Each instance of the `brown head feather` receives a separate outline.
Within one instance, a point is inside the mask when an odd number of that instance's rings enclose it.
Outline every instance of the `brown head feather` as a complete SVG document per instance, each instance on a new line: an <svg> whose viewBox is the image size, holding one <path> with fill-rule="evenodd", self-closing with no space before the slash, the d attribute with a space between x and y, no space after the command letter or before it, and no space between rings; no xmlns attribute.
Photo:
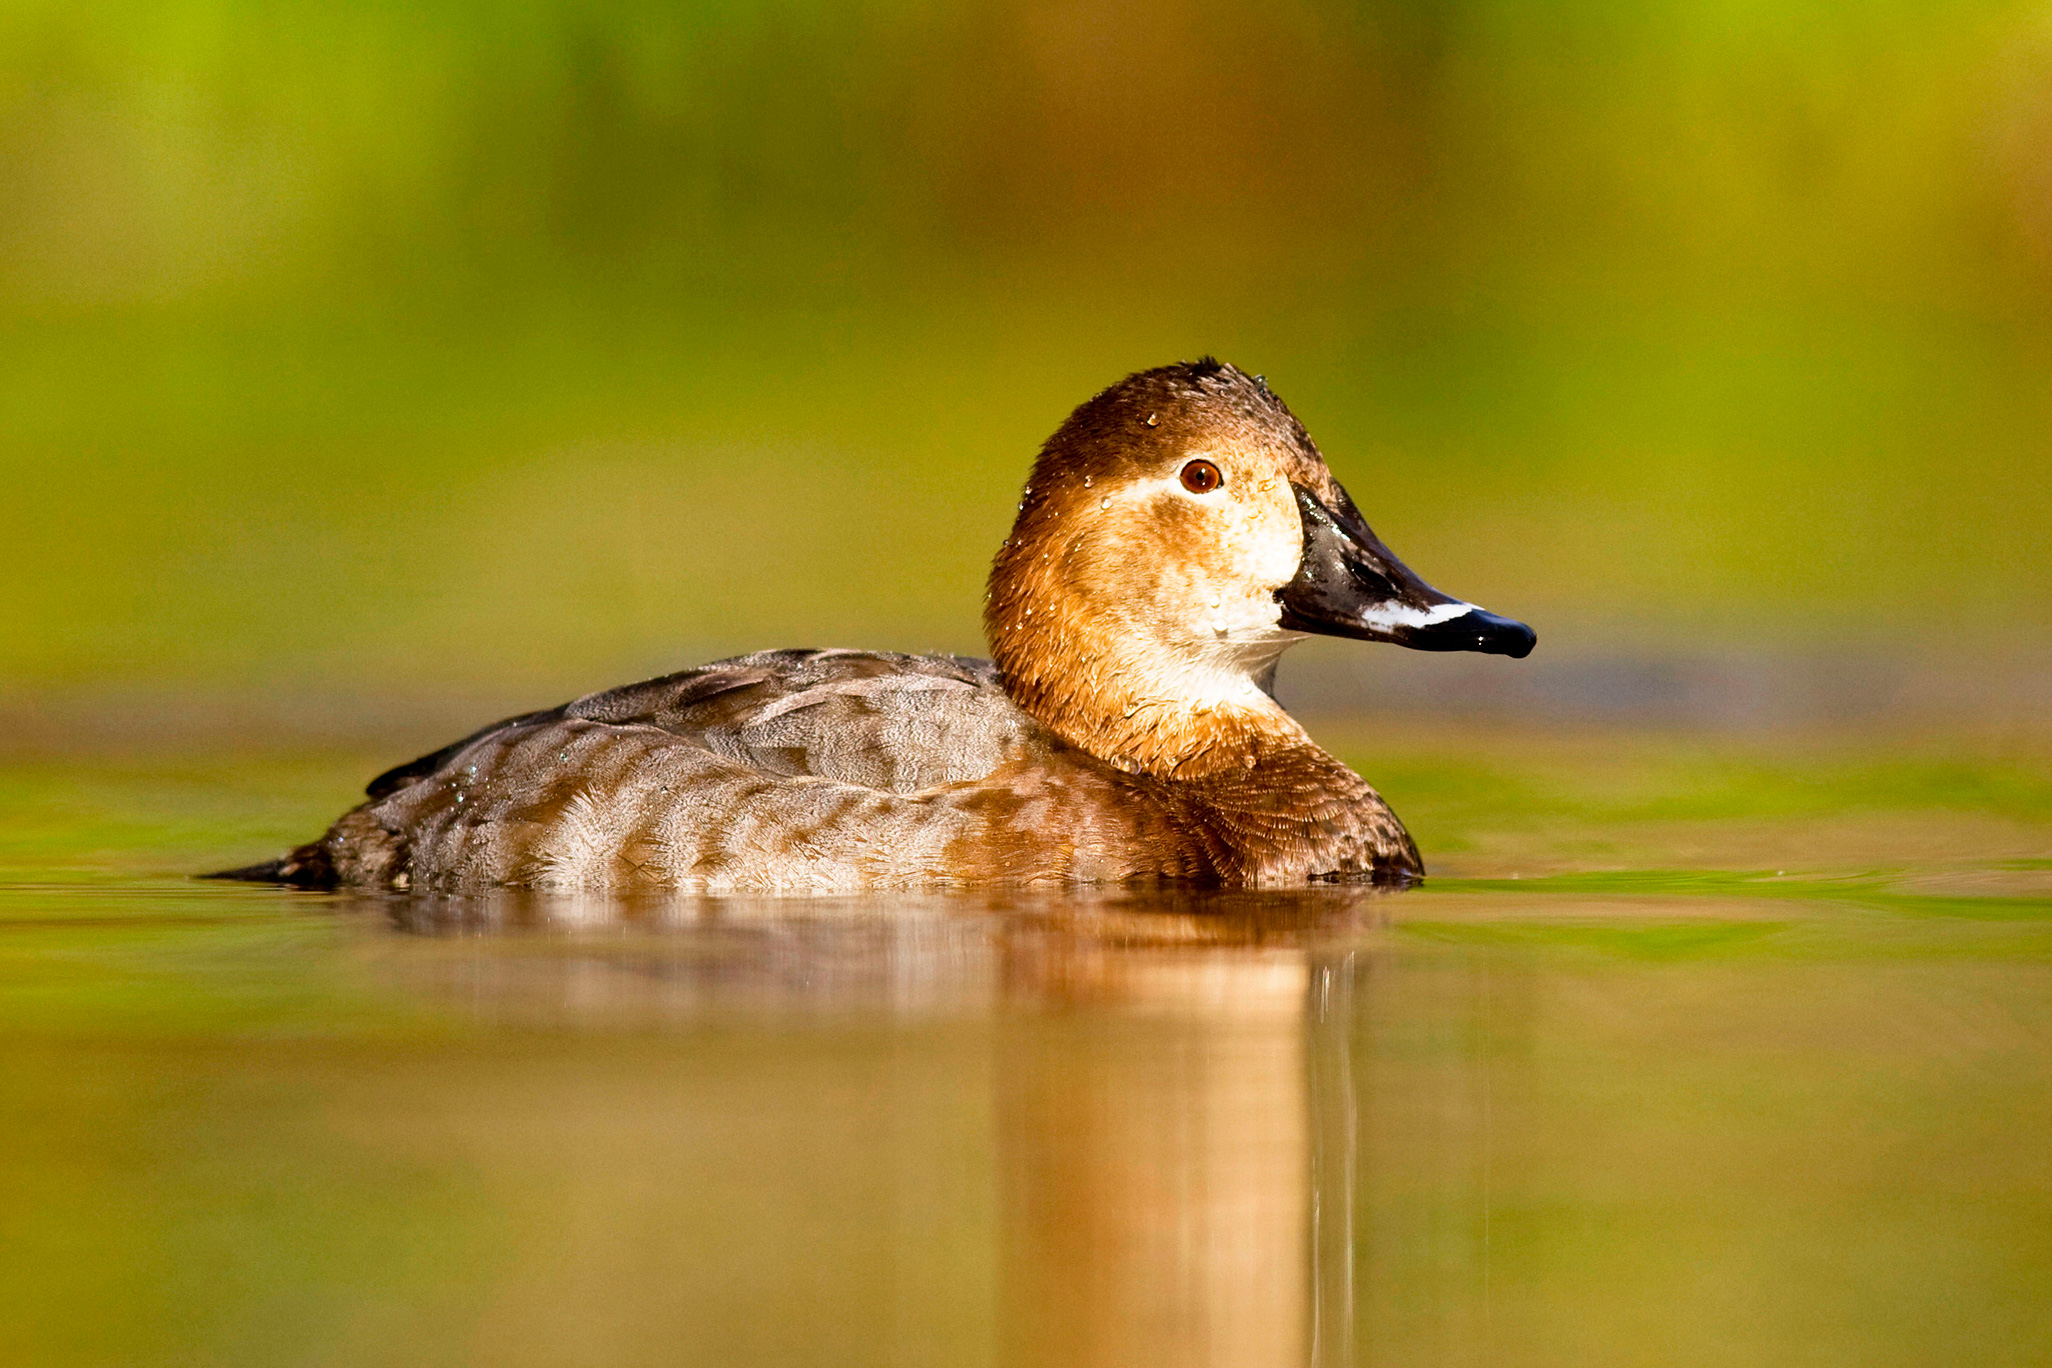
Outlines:
<svg viewBox="0 0 2052 1368"><path fill-rule="evenodd" d="M1036 459L1013 530L993 562L984 620L993 655L1015 700L1068 741L1125 769L1187 780L1247 767L1264 756L1310 743L1265 690L1276 657L1297 638L1279 628L1273 594L1295 574L1303 529L1289 485L1300 484L1335 503L1344 497L1302 424L1265 385L1232 366L1206 359L1133 374L1081 405L1046 442ZM1217 491L1194 497L1176 484L1184 464L1199 457L1216 463L1224 479Z"/></svg>

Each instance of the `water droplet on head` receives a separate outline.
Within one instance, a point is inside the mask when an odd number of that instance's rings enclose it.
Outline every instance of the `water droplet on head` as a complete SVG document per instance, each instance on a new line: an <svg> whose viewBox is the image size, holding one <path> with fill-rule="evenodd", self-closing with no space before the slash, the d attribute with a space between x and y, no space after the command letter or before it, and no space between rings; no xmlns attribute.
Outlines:
<svg viewBox="0 0 2052 1368"><path fill-rule="evenodd" d="M1110 504L1109 496L1101 498L1100 503L1100 509L1108 509Z"/></svg>
<svg viewBox="0 0 2052 1368"><path fill-rule="evenodd" d="M1084 488L1088 489L1092 487L1093 480L1091 476L1086 474L1082 481Z"/></svg>
<svg viewBox="0 0 2052 1368"><path fill-rule="evenodd" d="M1157 426L1157 415L1151 412L1146 419L1146 425L1151 428Z"/></svg>

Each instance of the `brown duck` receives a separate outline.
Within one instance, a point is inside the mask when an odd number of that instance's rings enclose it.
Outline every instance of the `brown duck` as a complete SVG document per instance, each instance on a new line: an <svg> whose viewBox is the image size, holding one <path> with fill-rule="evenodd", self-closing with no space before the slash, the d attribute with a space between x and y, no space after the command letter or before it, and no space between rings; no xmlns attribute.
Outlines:
<svg viewBox="0 0 2052 1368"><path fill-rule="evenodd" d="M1171 881L1249 887L1337 880L1407 881L1423 874L1415 844L1375 789L1317 745L1270 695L1277 658L1307 633L1524 657L1536 643L1532 629L1437 592L1398 561L1369 528L1299 422L1259 378L1209 359L1133 374L1080 406L1045 444L990 576L984 622L994 661L839 650L757 652L509 719L385 774L322 838L275 861L222 876L307 886L457 892L507 886L580 890L827 891L993 884Z"/></svg>

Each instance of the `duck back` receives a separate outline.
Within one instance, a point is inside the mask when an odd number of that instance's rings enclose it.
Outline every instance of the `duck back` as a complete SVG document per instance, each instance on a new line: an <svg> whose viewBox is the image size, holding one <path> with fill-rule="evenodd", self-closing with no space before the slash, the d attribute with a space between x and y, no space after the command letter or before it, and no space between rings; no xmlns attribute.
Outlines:
<svg viewBox="0 0 2052 1368"><path fill-rule="evenodd" d="M818 777L899 794L983 776L1039 727L1006 697L991 662L958 657L841 650L766 650L586 696L558 707L510 718L375 778L366 790L378 800L445 770L481 745L558 724L587 723L613 730L644 729L649 744L661 745L663 736L775 777Z"/></svg>

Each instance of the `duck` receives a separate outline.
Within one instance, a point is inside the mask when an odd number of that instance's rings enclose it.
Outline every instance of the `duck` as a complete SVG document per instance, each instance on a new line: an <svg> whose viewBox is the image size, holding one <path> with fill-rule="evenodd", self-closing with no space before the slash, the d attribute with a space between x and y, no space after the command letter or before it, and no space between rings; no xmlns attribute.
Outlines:
<svg viewBox="0 0 2052 1368"><path fill-rule="evenodd" d="M989 575L983 615L990 659L841 649L761 650L504 719L383 774L321 837L274 860L213 876L318 889L457 895L506 888L589 893L829 893L974 887L1155 884L1258 890L1339 882L1406 884L1424 877L1424 862L1404 825L1371 784L1319 746L1274 697L1280 656L1311 635L1525 658L1537 642L1532 628L1431 588L1377 538L1301 423L1262 377L1208 357L1130 374L1076 408L1040 449Z"/></svg>

